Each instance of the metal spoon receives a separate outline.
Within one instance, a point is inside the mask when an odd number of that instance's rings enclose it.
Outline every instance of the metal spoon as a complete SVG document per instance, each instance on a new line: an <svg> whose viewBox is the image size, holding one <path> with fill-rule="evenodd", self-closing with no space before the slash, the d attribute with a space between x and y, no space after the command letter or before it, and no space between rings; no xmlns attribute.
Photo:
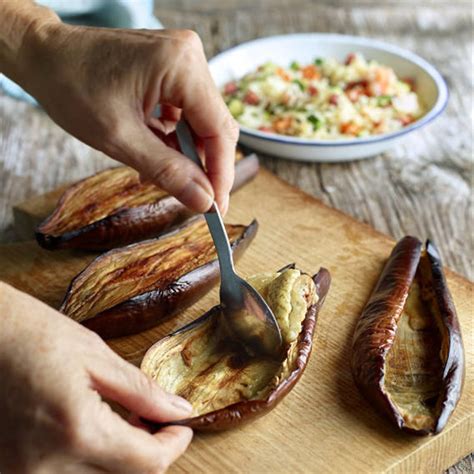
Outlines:
<svg viewBox="0 0 474 474"><path fill-rule="evenodd" d="M229 334L240 342L251 353L263 353L277 357L280 353L282 346L282 339L280 329L272 312L260 294L248 283L236 274L234 267L232 253L227 234L218 208L215 202L210 210L204 214L217 251L221 274L220 303L224 313L223 320ZM198 165L204 170L203 165L197 153L192 135L188 126L184 120L180 120L175 128L182 153Z"/></svg>

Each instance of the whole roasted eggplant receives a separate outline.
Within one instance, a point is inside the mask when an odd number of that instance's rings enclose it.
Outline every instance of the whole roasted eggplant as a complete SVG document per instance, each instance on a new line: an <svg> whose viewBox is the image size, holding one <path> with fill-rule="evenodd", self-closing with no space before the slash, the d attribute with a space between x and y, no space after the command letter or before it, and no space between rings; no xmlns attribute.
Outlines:
<svg viewBox="0 0 474 474"><path fill-rule="evenodd" d="M194 409L194 417L166 424L186 425L199 430L221 430L231 428L266 414L288 393L300 378L309 360L317 315L323 303L330 285L330 273L322 268L313 278L290 266L276 273L264 274L250 279L250 283L262 294L274 313L281 330L285 348L280 360L266 356L250 356L241 345L230 338L222 322L221 306L216 306L200 318L159 341L147 351L140 368L159 384L164 390L182 396L192 404ZM152 428L159 429L165 424L145 422Z"/></svg>
<svg viewBox="0 0 474 474"><path fill-rule="evenodd" d="M35 235L39 245L49 250L72 248L96 250L109 249L156 236L169 228L182 222L194 214L176 199L151 183L141 183L137 172L130 167L118 167L98 173L75 184L66 190L52 214L38 226ZM255 177L258 171L258 160L255 155L237 160L233 192Z"/></svg>
<svg viewBox="0 0 474 474"><path fill-rule="evenodd" d="M435 246L429 240L424 250L419 239L407 236L397 243L357 324L353 340L352 371L356 383L364 395L402 430L419 435L435 434L442 430L460 398L464 374L464 354L459 324L453 302L446 283L439 254Z"/></svg>
<svg viewBox="0 0 474 474"><path fill-rule="evenodd" d="M208 292L219 281L219 270L215 248L204 219L200 216L194 218L178 228L160 237L112 250L98 257L72 280L60 309L62 313L81 323L105 338L122 336L136 333L149 328L189 306ZM255 219L249 226L237 225L226 225L234 256L238 259L256 235L258 225Z"/></svg>

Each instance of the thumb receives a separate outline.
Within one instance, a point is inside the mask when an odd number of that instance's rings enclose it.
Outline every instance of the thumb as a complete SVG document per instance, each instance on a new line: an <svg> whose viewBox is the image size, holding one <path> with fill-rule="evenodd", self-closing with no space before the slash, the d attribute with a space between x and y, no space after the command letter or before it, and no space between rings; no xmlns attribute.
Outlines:
<svg viewBox="0 0 474 474"><path fill-rule="evenodd" d="M185 205L195 211L202 212L208 211L214 200L214 192L210 181L204 172L194 163L176 150L168 146L161 140L143 123L137 122L128 130L127 137L123 137L120 141L120 151L116 153L110 153L112 157L135 168L143 178L154 183L175 197Z"/></svg>
<svg viewBox="0 0 474 474"><path fill-rule="evenodd" d="M183 398L166 392L159 387L157 383L148 377L136 367L122 359L110 350L110 356L105 360L97 361L89 371L92 380L93 388L103 396L118 403L130 411L148 419L156 421L170 421L187 417L192 413L192 405Z"/></svg>

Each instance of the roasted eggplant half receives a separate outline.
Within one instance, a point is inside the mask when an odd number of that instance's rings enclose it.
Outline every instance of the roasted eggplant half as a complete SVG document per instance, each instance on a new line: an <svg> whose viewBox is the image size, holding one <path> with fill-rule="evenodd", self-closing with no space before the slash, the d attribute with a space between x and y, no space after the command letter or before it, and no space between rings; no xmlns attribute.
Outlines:
<svg viewBox="0 0 474 474"><path fill-rule="evenodd" d="M429 240L424 247L417 238L407 236L397 243L357 324L353 340L352 355L352 370L355 381L363 394L401 429L408 432L421 435L435 434L441 431L455 408L461 394L464 374L464 355L460 329L454 305L443 273L441 260L437 249Z"/></svg>
<svg viewBox="0 0 474 474"><path fill-rule="evenodd" d="M130 167L118 167L98 173L75 184L66 190L52 214L38 226L35 235L39 245L49 250L72 248L94 250L109 249L157 236L171 227L183 222L194 214L176 199L151 183L142 183L137 172ZM237 160L233 191L237 190L253 178L258 172L258 160L255 155Z"/></svg>
<svg viewBox="0 0 474 474"><path fill-rule="evenodd" d="M321 268L314 278L290 266L278 272L260 275L250 279L250 283L262 294L274 313L281 330L285 348L280 359L263 356L249 355L243 346L230 337L223 323L223 316L220 306L216 306L200 318L164 338L151 347L146 354L140 368L165 390L183 397L193 405L194 412L191 418L170 423L189 426L199 430L220 430L232 428L266 414L290 391L302 375L310 356L317 315L323 303L330 285L330 276L327 270ZM159 429L165 425L147 422L150 428Z"/></svg>
<svg viewBox="0 0 474 474"><path fill-rule="evenodd" d="M60 309L62 313L81 323L105 338L116 337L133 334L149 328L189 306L207 293L219 281L219 270L215 248L206 224L202 216L197 216L188 222L160 237L112 250L98 257L72 280ZM237 225L226 225L235 260L239 258L256 235L258 225L255 219L249 226Z"/></svg>

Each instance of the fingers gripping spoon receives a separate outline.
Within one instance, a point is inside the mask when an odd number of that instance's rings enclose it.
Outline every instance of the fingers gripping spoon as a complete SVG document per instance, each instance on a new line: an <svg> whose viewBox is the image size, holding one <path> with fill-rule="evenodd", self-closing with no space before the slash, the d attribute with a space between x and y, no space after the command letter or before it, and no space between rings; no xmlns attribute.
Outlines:
<svg viewBox="0 0 474 474"><path fill-rule="evenodd" d="M243 344L250 353L262 353L276 357L280 354L282 346L282 339L280 329L272 312L260 294L248 283L236 274L229 242L220 212L215 201L210 210L204 215L216 248L221 274L220 300L224 315L223 319L229 334ZM204 169L203 165L197 153L189 127L184 120L180 120L176 127L178 141L183 154Z"/></svg>

